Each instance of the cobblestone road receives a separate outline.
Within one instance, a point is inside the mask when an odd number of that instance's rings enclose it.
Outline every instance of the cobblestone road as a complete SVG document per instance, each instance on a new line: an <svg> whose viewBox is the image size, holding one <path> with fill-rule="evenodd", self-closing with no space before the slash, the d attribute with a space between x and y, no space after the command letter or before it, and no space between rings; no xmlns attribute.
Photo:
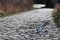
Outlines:
<svg viewBox="0 0 60 40"><path fill-rule="evenodd" d="M42 28L41 25L42 25L48 20L46 19L52 18L52 14L51 14L53 11L53 9L49 9L43 8L45 9L38 9L26 12L25 12L18 14L10 16L4 17L0 17L0 40L60 40L60 34L59 36L60 32L59 34L60 30L57 28L56 27L54 23L52 19L44 28L46 30L48 30L48 32L42 32L36 33L36 29L37 27Z"/></svg>

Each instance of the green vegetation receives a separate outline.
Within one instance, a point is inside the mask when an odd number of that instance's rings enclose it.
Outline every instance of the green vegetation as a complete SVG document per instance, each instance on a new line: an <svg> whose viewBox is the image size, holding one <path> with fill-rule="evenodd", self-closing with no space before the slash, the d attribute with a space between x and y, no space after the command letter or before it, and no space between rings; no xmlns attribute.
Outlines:
<svg viewBox="0 0 60 40"><path fill-rule="evenodd" d="M52 14L54 18L54 22L56 23L57 28L60 28L60 14L59 16L60 13L56 12L53 12Z"/></svg>
<svg viewBox="0 0 60 40"><path fill-rule="evenodd" d="M9 16L15 14L22 13L20 12L11 12L7 13L1 13L0 16L1 17Z"/></svg>
<svg viewBox="0 0 60 40"><path fill-rule="evenodd" d="M36 9L32 8L31 9L23 11L14 12L4 13L0 13L0 17L3 17L12 15L21 13L27 11L35 10Z"/></svg>

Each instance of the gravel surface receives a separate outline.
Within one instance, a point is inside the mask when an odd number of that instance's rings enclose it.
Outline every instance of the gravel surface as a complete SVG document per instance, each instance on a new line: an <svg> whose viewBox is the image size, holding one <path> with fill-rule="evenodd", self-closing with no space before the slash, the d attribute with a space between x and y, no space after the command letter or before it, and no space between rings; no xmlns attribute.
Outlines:
<svg viewBox="0 0 60 40"><path fill-rule="evenodd" d="M36 28L39 28L37 27L42 28L41 25L42 25L50 18L52 18L52 14L51 14L53 11L53 9L49 9L43 8L45 9L38 9L26 12L25 12L18 14L13 15L5 17L0 17L0 40L60 40L60 35L59 37L60 32L59 34L60 30L58 30L58 28L56 28L55 24L52 19L44 28L44 30L48 30L48 32L41 32L37 33L36 30Z"/></svg>

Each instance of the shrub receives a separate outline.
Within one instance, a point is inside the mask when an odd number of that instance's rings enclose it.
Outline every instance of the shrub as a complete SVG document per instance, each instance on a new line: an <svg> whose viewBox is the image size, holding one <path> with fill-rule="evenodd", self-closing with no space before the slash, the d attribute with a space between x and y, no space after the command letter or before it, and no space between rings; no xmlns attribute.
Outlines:
<svg viewBox="0 0 60 40"><path fill-rule="evenodd" d="M54 18L54 22L56 23L57 28L60 28L60 15L59 17L58 12L53 12L52 14Z"/></svg>
<svg viewBox="0 0 60 40"><path fill-rule="evenodd" d="M32 8L32 0L0 0L0 6L1 8L0 9L4 10L2 11L5 12L9 12L18 11L22 11L27 10Z"/></svg>

